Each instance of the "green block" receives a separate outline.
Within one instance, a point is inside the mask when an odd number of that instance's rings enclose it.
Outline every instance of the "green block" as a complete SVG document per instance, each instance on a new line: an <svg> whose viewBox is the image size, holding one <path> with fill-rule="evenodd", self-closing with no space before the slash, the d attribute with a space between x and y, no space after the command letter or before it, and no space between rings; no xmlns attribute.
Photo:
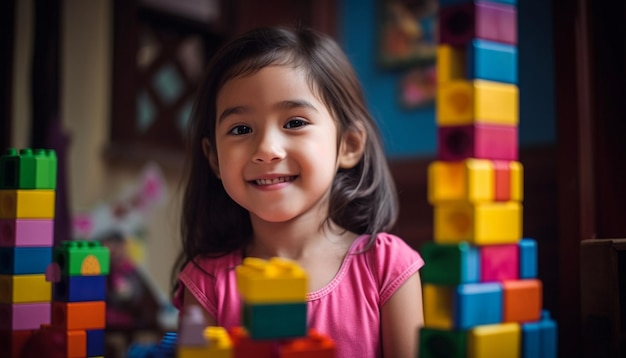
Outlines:
<svg viewBox="0 0 626 358"><path fill-rule="evenodd" d="M422 282L443 285L457 285L465 283L474 283L479 281L480 273L479 253L477 248L465 242L454 244L440 244L432 242L428 242L422 246L420 252L426 264L420 271Z"/></svg>
<svg viewBox="0 0 626 358"><path fill-rule="evenodd" d="M74 240L76 241L63 241L60 246L54 247L53 261L59 265L62 274L68 276L77 276L106 275L109 273L110 265L110 253L108 248L101 246L100 242L94 241Z"/></svg>
<svg viewBox="0 0 626 358"><path fill-rule="evenodd" d="M307 335L307 305L305 301L301 303L265 304L243 304L242 321L244 326L248 331L252 339L264 340L290 338L303 337Z"/></svg>
<svg viewBox="0 0 626 358"><path fill-rule="evenodd" d="M14 148L8 148L0 158L0 189L56 189L57 164L57 159L55 151L50 149L22 149L18 151Z"/></svg>
<svg viewBox="0 0 626 358"><path fill-rule="evenodd" d="M428 328L421 328L419 332L419 358L462 358L466 357L467 337L467 332L463 331L450 331Z"/></svg>

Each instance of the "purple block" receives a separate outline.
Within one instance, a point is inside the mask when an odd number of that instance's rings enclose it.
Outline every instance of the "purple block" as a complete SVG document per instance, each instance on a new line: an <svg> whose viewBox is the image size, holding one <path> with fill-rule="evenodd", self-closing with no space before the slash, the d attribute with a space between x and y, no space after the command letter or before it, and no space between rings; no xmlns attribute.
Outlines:
<svg viewBox="0 0 626 358"><path fill-rule="evenodd" d="M473 124L474 125L452 126L442 126L438 127L437 156L438 160L447 161L452 161L463 160L469 158L475 158L513 161L518 159L518 149L517 126L509 125Z"/></svg>
<svg viewBox="0 0 626 358"><path fill-rule="evenodd" d="M39 329L42 324L50 324L51 320L51 303L46 303L11 304L0 304L0 330L28 330Z"/></svg>
<svg viewBox="0 0 626 358"><path fill-rule="evenodd" d="M53 246L53 231L54 225L52 219L2 219L0 222L0 247L36 247Z"/></svg>
<svg viewBox="0 0 626 358"><path fill-rule="evenodd" d="M514 45L517 45L517 12L515 6L488 2L477 1L464 4L444 7L440 10L439 27L440 39L440 43L456 46L463 46L475 39L481 39Z"/></svg>

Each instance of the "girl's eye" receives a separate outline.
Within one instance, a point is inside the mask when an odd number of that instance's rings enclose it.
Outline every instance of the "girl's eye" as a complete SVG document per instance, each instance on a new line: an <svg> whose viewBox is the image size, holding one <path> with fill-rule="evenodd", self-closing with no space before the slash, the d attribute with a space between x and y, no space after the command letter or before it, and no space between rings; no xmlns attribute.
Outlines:
<svg viewBox="0 0 626 358"><path fill-rule="evenodd" d="M285 124L284 128L289 129L291 129L305 126L308 124L305 120L297 118L295 118L290 120Z"/></svg>
<svg viewBox="0 0 626 358"><path fill-rule="evenodd" d="M246 134L251 132L253 130L249 127L244 125L240 125L233 127L229 132L229 134L236 135L241 135Z"/></svg>

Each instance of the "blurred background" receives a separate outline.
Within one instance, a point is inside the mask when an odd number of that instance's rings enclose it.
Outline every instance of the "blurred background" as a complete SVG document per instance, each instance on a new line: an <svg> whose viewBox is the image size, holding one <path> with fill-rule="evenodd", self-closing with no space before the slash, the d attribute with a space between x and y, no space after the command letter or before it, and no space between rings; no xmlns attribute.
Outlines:
<svg viewBox="0 0 626 358"><path fill-rule="evenodd" d="M179 247L180 179L183 167L184 131L200 76L211 54L228 39L258 25L307 25L334 37L347 53L364 88L369 108L381 127L386 150L400 194L402 213L394 231L418 250L423 242L432 240L432 208L426 201L426 167L436 156L435 91L435 51L437 43L437 0L6 0L0 5L1 41L0 70L0 148L48 147L56 149L59 160L59 183L55 237L97 239L111 248L113 266L108 318L112 333L120 333L123 345L138 340L138 332L153 333L156 337L175 326L176 313L170 305L170 271ZM544 284L544 303L559 323L560 353L567 357L581 354L584 319L580 298L589 293L581 289L579 247L582 239L626 238L626 191L624 181L626 170L625 120L620 105L624 95L624 25L626 17L624 7L609 1L523 0L518 2L518 36L520 104L519 151L524 170L524 236L535 238L539 244L539 275ZM609 334L626 334L626 314L621 313L621 326L609 328ZM622 304L626 299L626 283L615 298Z"/></svg>

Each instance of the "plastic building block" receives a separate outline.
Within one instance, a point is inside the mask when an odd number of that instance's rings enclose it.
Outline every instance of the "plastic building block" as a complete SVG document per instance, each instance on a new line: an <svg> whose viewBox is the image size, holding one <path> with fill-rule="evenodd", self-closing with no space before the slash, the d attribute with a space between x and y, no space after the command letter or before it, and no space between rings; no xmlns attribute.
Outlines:
<svg viewBox="0 0 626 358"><path fill-rule="evenodd" d="M425 326L431 328L438 328L446 330L449 330L453 328L453 286L448 286L436 285L425 283L423 286L423 296L424 316Z"/></svg>
<svg viewBox="0 0 626 358"><path fill-rule="evenodd" d="M419 330L419 358L465 358L466 356L467 335L465 331L443 330L424 327Z"/></svg>
<svg viewBox="0 0 626 358"><path fill-rule="evenodd" d="M20 330L16 331L6 330L0 330L0 347L2 347L2 352L0 356L8 358L19 358L21 354L23 348L33 333L33 330Z"/></svg>
<svg viewBox="0 0 626 358"><path fill-rule="evenodd" d="M35 275L0 275L0 303L28 303L49 302L51 299L51 284L45 280L45 275L41 274L37 274Z"/></svg>
<svg viewBox="0 0 626 358"><path fill-rule="evenodd" d="M208 357L215 358L230 358L233 356L233 352L232 342L226 330L222 327L209 326L204 331L204 336L207 342L207 344L203 347L179 345L177 351L177 358L204 358Z"/></svg>
<svg viewBox="0 0 626 358"><path fill-rule="evenodd" d="M50 219L54 218L55 202L55 191L51 190L0 190L0 219Z"/></svg>
<svg viewBox="0 0 626 358"><path fill-rule="evenodd" d="M436 64L437 78L437 83L442 84L448 82L465 78L466 72L466 65L463 56L464 52L463 49L457 48L447 45L439 45L437 48Z"/></svg>
<svg viewBox="0 0 626 358"><path fill-rule="evenodd" d="M468 345L467 358L508 357L512 358L520 356L521 348L521 332L520 325L516 323L507 323L503 324L487 325L473 328L468 333Z"/></svg>
<svg viewBox="0 0 626 358"><path fill-rule="evenodd" d="M238 291L246 303L278 303L301 302L306 301L306 296L308 288L308 280L305 271L294 262L289 260L278 258L273 258L268 261L256 258L245 258L242 264L236 268L237 282Z"/></svg>
<svg viewBox="0 0 626 358"><path fill-rule="evenodd" d="M473 204L462 202L439 204L434 209L434 240L438 243L455 243L466 241L477 246L486 245L516 243L521 239L522 223L522 211L521 204L517 202L498 202Z"/></svg>
<svg viewBox="0 0 626 358"><path fill-rule="evenodd" d="M62 274L70 276L105 275L109 274L110 260L110 254L109 250L97 241L89 241L78 240L74 241L63 241L60 246L55 247L54 252L54 262L59 264Z"/></svg>
<svg viewBox="0 0 626 358"><path fill-rule="evenodd" d="M146 344L136 343L130 346L126 353L126 358L175 358L176 356L177 333L173 332L166 332L164 336L158 344Z"/></svg>
<svg viewBox="0 0 626 358"><path fill-rule="evenodd" d="M105 341L104 330L100 329L100 330L85 330L86 336L86 351L87 357L104 356L105 352Z"/></svg>
<svg viewBox="0 0 626 358"><path fill-rule="evenodd" d="M279 358L335 358L335 344L330 338L312 329L308 333L308 337L298 338L287 342L279 347Z"/></svg>
<svg viewBox="0 0 626 358"><path fill-rule="evenodd" d="M55 151L50 149L22 149L18 151L14 148L8 148L4 155L0 156L0 189L55 189L56 185L57 160Z"/></svg>
<svg viewBox="0 0 626 358"><path fill-rule="evenodd" d="M233 327L229 332L233 344L234 350L233 358L246 358L250 357L261 358L276 358L277 342L269 340L252 340L244 327Z"/></svg>
<svg viewBox="0 0 626 358"><path fill-rule="evenodd" d="M422 282L443 285L457 285L463 283L473 283L479 281L479 270L478 249L465 242L454 244L439 244L432 242L427 242L421 247L420 252L423 258L428 264L421 269L421 276Z"/></svg>
<svg viewBox="0 0 626 358"><path fill-rule="evenodd" d="M0 304L0 330L34 330L39 329L42 324L49 324L51 316L51 303L46 303L13 304Z"/></svg>
<svg viewBox="0 0 626 358"><path fill-rule="evenodd" d="M521 279L525 279L536 278L538 273L537 262L537 242L533 239L529 238L525 238L519 241L519 260L520 264L519 275Z"/></svg>
<svg viewBox="0 0 626 358"><path fill-rule="evenodd" d="M53 299L56 301L70 302L93 301L106 301L106 276L62 276L61 281L53 284Z"/></svg>
<svg viewBox="0 0 626 358"><path fill-rule="evenodd" d="M481 282L494 282L505 280L514 280L519 278L519 248L518 244L508 244L506 245L490 245L480 247L480 256Z"/></svg>
<svg viewBox="0 0 626 358"><path fill-rule="evenodd" d="M42 219L38 220L32 219L2 219L0 222L0 247L32 247L53 246L53 229L54 224L52 219Z"/></svg>
<svg viewBox="0 0 626 358"><path fill-rule="evenodd" d="M542 313L542 319L539 321L526 323L521 325L522 333L522 358L557 358L557 327L555 322L551 319L548 311L544 310Z"/></svg>
<svg viewBox="0 0 626 358"><path fill-rule="evenodd" d="M42 326L39 332L41 339L46 339L42 337L56 337L60 341L58 345L64 356L70 358L87 357L87 336L85 330L66 330L55 328L49 325L42 325Z"/></svg>
<svg viewBox="0 0 626 358"><path fill-rule="evenodd" d="M507 280L502 282L503 292L503 321L508 322L529 322L539 320L541 316L542 304L542 281L535 279L529 279L525 280Z"/></svg>
<svg viewBox="0 0 626 358"><path fill-rule="evenodd" d="M438 4L442 7L452 5L462 4L474 2L476 0L440 0ZM489 0L490 2L497 3L507 4L511 5L515 5L517 4L517 0Z"/></svg>
<svg viewBox="0 0 626 358"><path fill-rule="evenodd" d="M52 262L52 247L0 247L0 274L11 275L19 275L36 274L45 273L47 266Z"/></svg>
<svg viewBox="0 0 626 358"><path fill-rule="evenodd" d="M483 80L456 80L442 83L437 89L437 126L451 126L478 123L486 123L517 126L519 118L519 92L516 85Z"/></svg>
<svg viewBox="0 0 626 358"><path fill-rule="evenodd" d="M307 332L307 302L297 303L267 304L248 304L244 302L243 306L242 323L252 339L277 339L301 337L306 336Z"/></svg>
<svg viewBox="0 0 626 358"><path fill-rule="evenodd" d="M494 186L494 167L492 161L484 159L468 159L461 161L435 161L430 164L428 168L428 200L432 205L448 201L465 201L474 202L493 201L495 191Z"/></svg>
<svg viewBox="0 0 626 358"><path fill-rule="evenodd" d="M81 302L64 302L56 301L52 303L52 327L68 330L84 330L101 329L105 328L105 301Z"/></svg>
<svg viewBox="0 0 626 358"><path fill-rule="evenodd" d="M522 201L523 197L523 168L522 164L516 161L506 161L494 160L493 162L495 174L495 188L494 201L508 201L512 200L517 201Z"/></svg>
<svg viewBox="0 0 626 358"><path fill-rule="evenodd" d="M181 320L180 335L178 338L178 344L185 346L204 346L206 342L204 335L204 329L206 328L207 324L206 320L200 307L196 305L185 307Z"/></svg>
<svg viewBox="0 0 626 358"><path fill-rule="evenodd" d="M479 158L497 160L515 161L518 157L518 126L509 125L472 124L474 125L442 126L438 126L437 159L445 161L458 161L470 158Z"/></svg>
<svg viewBox="0 0 626 358"><path fill-rule="evenodd" d="M501 43L505 43L513 45L517 45L517 10L514 6L489 2L476 1L454 6L445 6L440 9L439 14L439 25L440 43L449 44L457 46L466 44L475 38L488 40Z"/></svg>
<svg viewBox="0 0 626 358"><path fill-rule="evenodd" d="M495 283L477 283L475 284L465 284L457 286L454 301L454 328L462 330L470 328L475 326L502 322L502 300L503 294L502 285Z"/></svg>
<svg viewBox="0 0 626 358"><path fill-rule="evenodd" d="M448 83L456 81L471 80L481 80L513 84L517 84L517 48L512 45L494 42L485 40L475 39L464 46L458 47L452 47L448 45L439 45L438 55L442 57L438 61L438 65L443 66L451 66L451 69L444 69L440 71L444 78L440 83Z"/></svg>

